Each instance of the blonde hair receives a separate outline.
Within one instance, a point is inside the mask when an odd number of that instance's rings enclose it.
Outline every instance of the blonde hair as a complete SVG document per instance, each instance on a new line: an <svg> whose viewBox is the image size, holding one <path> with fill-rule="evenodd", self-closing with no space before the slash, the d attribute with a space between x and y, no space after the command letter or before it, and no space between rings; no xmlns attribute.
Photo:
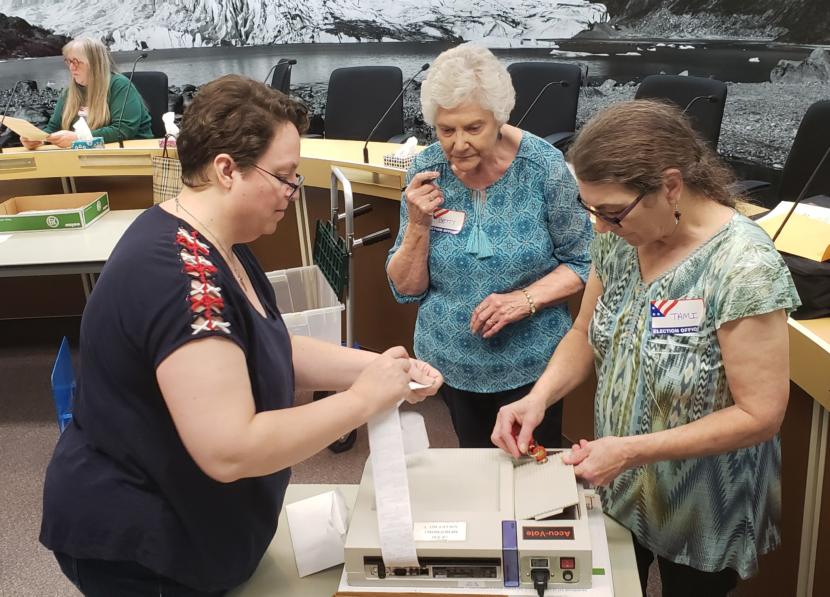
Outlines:
<svg viewBox="0 0 830 597"><path fill-rule="evenodd" d="M474 43L465 43L442 53L435 59L421 88L421 104L424 120L433 127L438 108L452 109L467 101L473 101L486 110L491 111L499 125L506 123L515 104L515 93L510 75L505 67L488 49Z"/></svg>
<svg viewBox="0 0 830 597"><path fill-rule="evenodd" d="M108 97L111 74L119 72L116 67L106 46L99 40L86 37L80 37L69 42L63 47L62 52L65 58L70 51L78 55L88 64L88 78L86 87L79 86L71 77L67 88L65 101L61 119L61 125L64 130L69 130L76 118L81 107L87 106L87 115L86 119L91 129L100 128L109 124L111 118L108 102Z"/></svg>
<svg viewBox="0 0 830 597"><path fill-rule="evenodd" d="M685 185L714 201L731 207L735 205L736 197L729 189L735 178L732 171L724 164L705 140L693 129L687 116L674 105L652 100L634 100L616 103L597 114L582 128L568 152L568 160L573 166L577 178L583 182L621 184L637 192L652 192L661 186L665 169L675 168L680 171Z"/></svg>

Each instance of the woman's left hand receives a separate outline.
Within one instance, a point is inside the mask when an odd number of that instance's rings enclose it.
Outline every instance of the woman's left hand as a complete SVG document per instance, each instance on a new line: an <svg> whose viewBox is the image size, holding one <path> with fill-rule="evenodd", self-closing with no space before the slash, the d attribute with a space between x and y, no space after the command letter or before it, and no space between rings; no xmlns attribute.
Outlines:
<svg viewBox="0 0 830 597"><path fill-rule="evenodd" d="M429 387L411 391L413 398L406 401L413 403L418 402L427 397L435 395L444 381L442 374L436 369L426 362L416 359L410 358L411 365L409 371L410 377L413 382L420 383Z"/></svg>
<svg viewBox="0 0 830 597"><path fill-rule="evenodd" d="M504 294L489 294L473 311L470 323L470 330L475 335L479 334L486 339L491 337L500 332L505 326L523 319L530 315L529 305L526 297L520 290Z"/></svg>
<svg viewBox="0 0 830 597"><path fill-rule="evenodd" d="M618 476L630 467L630 444L631 438L627 437L607 436L593 441L581 440L579 444L574 444L571 452L564 455L562 460L566 464L574 464L574 472L578 478L595 486L607 486Z"/></svg>
<svg viewBox="0 0 830 597"><path fill-rule="evenodd" d="M50 143L62 148L70 148L73 142L78 139L78 135L74 132L65 130L61 130L49 135L46 140Z"/></svg>

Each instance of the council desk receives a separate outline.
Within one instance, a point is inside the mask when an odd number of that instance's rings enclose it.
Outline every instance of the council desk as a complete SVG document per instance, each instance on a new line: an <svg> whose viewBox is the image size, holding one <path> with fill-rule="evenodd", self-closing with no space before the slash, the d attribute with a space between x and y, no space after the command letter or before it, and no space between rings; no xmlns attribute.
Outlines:
<svg viewBox="0 0 830 597"><path fill-rule="evenodd" d="M830 553L830 463L828 449L830 394L830 318L805 321L789 320L791 396L782 431L782 544L775 552L762 558L758 576L738 586L737 595L776 595L830 595L830 566L822 566L820 554ZM124 149L111 145L102 150L62 150L46 147L33 151L6 149L0 156L0 201L19 195L107 190L113 210L143 209L152 205L152 156L161 154L158 140L126 141ZM356 202L372 204L373 212L356 220L357 234L389 227L394 237L398 229L400 196L406 173L382 166L382 156L398 148L394 144L369 143L370 165L362 164L362 142L318 139L302 139L300 171L307 179L308 214L294 213L301 230L316 219L329 219L330 167L340 165L353 184ZM388 242L362 248L355 256L355 333L358 344L378 351L399 343L411 349L417 305L397 305L390 294L384 271ZM84 292L77 275L57 279L0 277L0 318L80 315L84 304ZM300 237L289 213L274 235L252 242L252 249L266 270L296 267L303 262ZM563 432L569 439L593 438L593 382L586 382L565 401ZM0 243L0 266L11 272L16 265L12 245ZM49 238L51 251L60 251L60 232Z"/></svg>

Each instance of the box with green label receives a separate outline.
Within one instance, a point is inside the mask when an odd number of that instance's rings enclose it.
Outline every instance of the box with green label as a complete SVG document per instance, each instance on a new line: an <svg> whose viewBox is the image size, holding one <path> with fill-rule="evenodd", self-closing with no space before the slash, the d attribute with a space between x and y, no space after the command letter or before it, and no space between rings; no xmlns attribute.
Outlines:
<svg viewBox="0 0 830 597"><path fill-rule="evenodd" d="M85 228L97 220L110 209L107 192L89 192L82 193L24 196L14 197L0 203L0 233L9 232L32 231L58 229L74 229Z"/></svg>

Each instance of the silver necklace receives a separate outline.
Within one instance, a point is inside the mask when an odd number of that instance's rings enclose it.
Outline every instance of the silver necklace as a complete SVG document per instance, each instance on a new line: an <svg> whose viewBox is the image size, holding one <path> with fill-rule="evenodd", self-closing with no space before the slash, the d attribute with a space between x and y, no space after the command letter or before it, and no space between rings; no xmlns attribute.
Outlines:
<svg viewBox="0 0 830 597"><path fill-rule="evenodd" d="M233 273L238 280L244 292L247 292L247 287L242 275L236 268L234 260L234 254L227 250L216 235L200 220L182 205L178 196L175 196L175 203L178 214L179 208L191 217L209 233L220 249L224 253L227 258L226 260Z"/></svg>

